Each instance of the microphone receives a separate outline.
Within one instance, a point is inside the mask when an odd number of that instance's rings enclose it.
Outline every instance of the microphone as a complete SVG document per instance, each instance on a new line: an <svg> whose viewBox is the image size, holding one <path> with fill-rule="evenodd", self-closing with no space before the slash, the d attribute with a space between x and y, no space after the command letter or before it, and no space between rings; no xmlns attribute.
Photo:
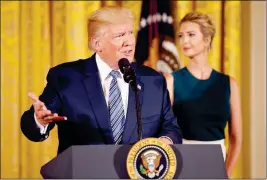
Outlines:
<svg viewBox="0 0 267 180"><path fill-rule="evenodd" d="M118 64L121 72L124 74L126 69L129 68L130 68L130 64L128 59L124 58L123 58L119 60Z"/></svg>
<svg viewBox="0 0 267 180"><path fill-rule="evenodd" d="M134 69L132 68L130 63L129 63L128 59L124 58L120 59L118 63L120 71L122 72L123 76L124 79L126 83L129 83L134 91L137 91L136 76Z"/></svg>
<svg viewBox="0 0 267 180"><path fill-rule="evenodd" d="M141 114L141 110L140 106L138 90L136 80L136 75L134 70L129 62L129 60L125 58L123 58L119 60L118 64L119 68L123 75L124 80L125 82L130 84L132 88L135 93L135 98L137 121L138 127L137 125L138 136L139 142L142 138L142 131Z"/></svg>

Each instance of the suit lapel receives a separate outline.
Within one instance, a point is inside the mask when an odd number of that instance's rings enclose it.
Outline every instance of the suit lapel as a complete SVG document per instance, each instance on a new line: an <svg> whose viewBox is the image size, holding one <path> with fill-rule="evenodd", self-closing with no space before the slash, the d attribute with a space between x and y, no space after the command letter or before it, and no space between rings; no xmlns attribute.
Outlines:
<svg viewBox="0 0 267 180"><path fill-rule="evenodd" d="M129 87L128 105L126 118L125 127L123 135L123 143L126 144L127 144L132 136L136 136L136 140L138 138L137 129L137 122L136 109L135 94L131 87ZM137 82L139 89L138 89L140 105L141 106L140 109L142 109L143 95L144 85L141 81L139 76L137 76ZM142 115L142 112L141 113Z"/></svg>
<svg viewBox="0 0 267 180"><path fill-rule="evenodd" d="M82 80L83 83L87 92L88 98L91 104L91 106L93 110L97 121L108 144L114 144L113 136L110 123L109 112L107 106L102 88L98 71L95 58L94 59L94 55L87 63L85 73L87 76L86 78Z"/></svg>

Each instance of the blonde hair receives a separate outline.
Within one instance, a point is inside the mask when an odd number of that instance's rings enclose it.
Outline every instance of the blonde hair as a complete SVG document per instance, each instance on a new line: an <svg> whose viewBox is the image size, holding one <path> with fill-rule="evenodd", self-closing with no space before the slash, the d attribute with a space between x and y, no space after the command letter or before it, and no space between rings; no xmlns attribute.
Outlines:
<svg viewBox="0 0 267 180"><path fill-rule="evenodd" d="M92 50L94 50L93 49L90 42L93 37L97 37L103 34L103 30L106 25L112 24L116 24L125 23L130 21L134 22L134 15L132 11L126 8L120 7L111 6L108 6L101 8L93 12L91 16L88 20L87 25L88 38L89 44L89 49Z"/></svg>
<svg viewBox="0 0 267 180"><path fill-rule="evenodd" d="M210 37L211 39L210 43L210 47L208 48L211 48L213 39L215 35L216 30L211 18L206 14L198 12L191 12L187 14L182 18L182 19L179 24L180 27L182 23L186 22L190 22L197 23L200 27L200 29L204 37Z"/></svg>

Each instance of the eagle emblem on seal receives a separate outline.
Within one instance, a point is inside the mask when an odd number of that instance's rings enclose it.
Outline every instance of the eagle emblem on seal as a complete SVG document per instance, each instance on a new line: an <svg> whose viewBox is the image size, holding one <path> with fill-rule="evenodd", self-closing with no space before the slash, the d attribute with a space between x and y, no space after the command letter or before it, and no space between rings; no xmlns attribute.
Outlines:
<svg viewBox="0 0 267 180"><path fill-rule="evenodd" d="M141 154L142 163L139 168L140 172L150 178L154 178L155 176L159 176L160 173L164 167L164 166L162 163L160 166L160 160L162 156L160 153L155 150L148 150Z"/></svg>

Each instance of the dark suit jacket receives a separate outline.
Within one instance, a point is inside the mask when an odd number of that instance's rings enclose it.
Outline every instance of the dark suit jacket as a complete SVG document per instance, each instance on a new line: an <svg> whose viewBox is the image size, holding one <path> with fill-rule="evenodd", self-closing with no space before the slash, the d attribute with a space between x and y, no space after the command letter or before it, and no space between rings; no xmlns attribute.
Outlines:
<svg viewBox="0 0 267 180"><path fill-rule="evenodd" d="M109 117L109 113L104 96L101 84L98 70L95 58L95 54L86 60L79 60L74 62L70 62L62 64L50 69L47 78L47 84L39 99L45 103L46 107L50 110L68 118L68 120L49 124L46 135L41 135L34 119L34 109L32 107L21 116L21 130L28 139L36 142L45 140L49 136L49 132L57 123L58 129L58 135L59 141L58 154L73 145L108 144L114 144L112 132ZM177 124L177 119L173 114L167 89L165 78L159 73L150 68L143 66L138 67L134 64L137 78L137 82L141 88L139 91L143 132L143 138L152 137L168 136L172 139L174 143L182 143L180 127ZM137 126L135 103L135 94L129 86L128 108L126 118L125 127L122 140L122 144L132 144L138 141Z"/></svg>

